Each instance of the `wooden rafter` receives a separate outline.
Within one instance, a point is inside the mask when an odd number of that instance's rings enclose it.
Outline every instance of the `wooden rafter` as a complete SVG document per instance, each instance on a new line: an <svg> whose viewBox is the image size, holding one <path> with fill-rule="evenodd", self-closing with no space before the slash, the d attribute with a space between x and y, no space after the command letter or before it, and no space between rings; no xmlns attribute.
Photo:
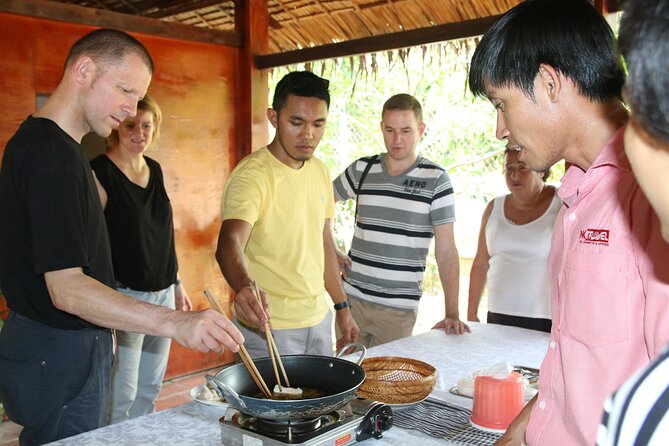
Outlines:
<svg viewBox="0 0 669 446"><path fill-rule="evenodd" d="M467 31L468 24L498 16L523 0L262 0L265 8L268 50L256 57L256 62L268 67L292 63L399 48L452 38L475 35L475 31ZM0 10L100 26L104 23L124 29L168 37L202 41L209 43L237 46L241 45L241 33L236 27L235 9L254 0L24 0L0 0ZM624 0L592 0L601 13L619 11ZM447 37L451 29L465 29L454 37ZM80 5L73 15L63 10L66 5L75 8ZM146 22L132 21L140 18L161 20ZM103 15L107 14L124 13L117 16Z"/></svg>
<svg viewBox="0 0 669 446"><path fill-rule="evenodd" d="M176 15L187 12L195 11L213 6L216 6L226 2L219 0L202 0L194 2L186 2L178 0L166 3L167 2L159 2L162 4L158 7L158 11L146 14L145 16L159 19Z"/></svg>
<svg viewBox="0 0 669 446"><path fill-rule="evenodd" d="M264 69L317 60L349 56L359 54L389 50L421 45L442 41L451 40L483 34L500 16L494 16L486 18L401 32L331 44L274 54L255 56L256 68Z"/></svg>
<svg viewBox="0 0 669 446"><path fill-rule="evenodd" d="M44 18L48 19L94 26L117 28L132 32L155 35L166 38L193 41L237 47L241 47L241 39L238 34L231 32L185 25L180 23L160 21L155 19L112 12L47 0L1 0L0 5L0 12L4 12Z"/></svg>

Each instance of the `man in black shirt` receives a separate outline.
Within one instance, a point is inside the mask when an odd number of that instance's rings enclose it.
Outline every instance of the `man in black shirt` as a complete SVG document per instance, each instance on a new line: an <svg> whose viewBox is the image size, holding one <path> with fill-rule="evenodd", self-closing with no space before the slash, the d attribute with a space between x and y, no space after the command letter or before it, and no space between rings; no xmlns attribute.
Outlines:
<svg viewBox="0 0 669 446"><path fill-rule="evenodd" d="M45 105L23 123L7 145L0 172L0 280L11 312L0 335L0 397L10 418L24 427L20 435L21 445L43 444L99 427L105 418L109 399L109 379L112 360L112 334L106 327L172 338L183 345L201 351L223 352L225 346L235 352L244 338L230 321L212 310L197 312L179 312L129 298L111 289L113 278L107 229L92 173L79 143L89 130L105 137L127 117L136 115L137 101L146 94L153 71L151 56L139 41L120 31L101 29L87 34L73 45L67 59L63 78Z"/></svg>

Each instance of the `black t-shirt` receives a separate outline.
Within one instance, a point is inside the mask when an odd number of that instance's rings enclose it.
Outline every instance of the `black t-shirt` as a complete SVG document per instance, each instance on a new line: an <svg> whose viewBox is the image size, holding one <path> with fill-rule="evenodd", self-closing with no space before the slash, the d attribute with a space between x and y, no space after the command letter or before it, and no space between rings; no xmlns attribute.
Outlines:
<svg viewBox="0 0 669 446"><path fill-rule="evenodd" d="M0 285L10 308L22 315L55 328L76 329L96 326L78 317L55 308L46 287L43 273L81 266L85 274L109 286L113 286L113 278L109 239L102 209L90 167L80 145L50 119L28 117L7 144L0 172Z"/></svg>
<svg viewBox="0 0 669 446"><path fill-rule="evenodd" d="M175 250L172 208L164 186L162 171L157 161L145 156L150 173L149 181L145 189L134 183L104 154L91 161L91 165L108 196L105 214L112 246L112 256L115 278L122 285L138 291L158 291L166 288L176 281L177 265Z"/></svg>

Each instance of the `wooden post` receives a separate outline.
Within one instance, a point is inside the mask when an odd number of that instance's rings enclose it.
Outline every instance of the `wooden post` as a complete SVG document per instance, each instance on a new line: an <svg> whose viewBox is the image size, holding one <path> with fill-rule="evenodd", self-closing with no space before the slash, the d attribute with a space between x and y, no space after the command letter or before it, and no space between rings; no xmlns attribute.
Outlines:
<svg viewBox="0 0 669 446"><path fill-rule="evenodd" d="M242 46L240 50L238 66L239 90L235 98L237 113L235 113L235 141L231 151L234 155L231 159L233 166L240 160L254 150L267 144L269 139L268 125L266 117L268 90L268 77L267 70L256 69L253 56L267 54L269 46L269 17L267 0L249 0L236 2L235 18L237 31L242 37Z"/></svg>

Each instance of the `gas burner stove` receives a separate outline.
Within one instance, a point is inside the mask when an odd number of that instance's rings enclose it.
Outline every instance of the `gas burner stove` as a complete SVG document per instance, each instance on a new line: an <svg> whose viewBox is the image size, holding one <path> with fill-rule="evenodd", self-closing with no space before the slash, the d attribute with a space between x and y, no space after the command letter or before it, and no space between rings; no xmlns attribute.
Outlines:
<svg viewBox="0 0 669 446"><path fill-rule="evenodd" d="M318 446L344 446L371 438L380 439L383 432L389 429L393 423L392 409L385 404L356 397L345 407L314 419L283 421L269 420L253 417L231 408L227 410L226 415L219 420L221 428L222 445L229 446L299 445Z"/></svg>

